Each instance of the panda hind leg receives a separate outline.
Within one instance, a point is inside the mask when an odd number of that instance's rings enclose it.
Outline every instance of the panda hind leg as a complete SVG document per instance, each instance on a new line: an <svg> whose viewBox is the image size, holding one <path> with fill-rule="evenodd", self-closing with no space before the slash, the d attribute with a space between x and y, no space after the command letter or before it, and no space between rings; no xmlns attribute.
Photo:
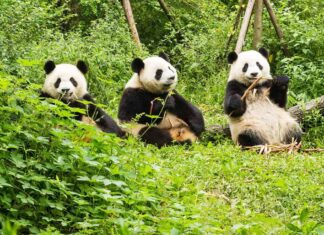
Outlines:
<svg viewBox="0 0 324 235"><path fill-rule="evenodd" d="M257 145L263 145L267 143L265 139L264 139L255 131L248 130L246 131L245 131L240 134L239 135L237 141L240 146L242 146L243 149L245 149L245 147L249 147Z"/></svg>
<svg viewBox="0 0 324 235"><path fill-rule="evenodd" d="M145 142L145 143L152 144L160 148L164 146L171 145L173 142L173 140L170 134L167 130L158 128L157 127L147 126L146 126L139 131L138 135L139 135L141 140Z"/></svg>

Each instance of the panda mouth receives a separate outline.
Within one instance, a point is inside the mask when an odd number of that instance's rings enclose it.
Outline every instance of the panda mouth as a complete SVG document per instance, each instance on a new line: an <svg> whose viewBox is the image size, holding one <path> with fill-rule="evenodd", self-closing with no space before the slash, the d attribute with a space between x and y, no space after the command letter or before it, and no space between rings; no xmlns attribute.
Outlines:
<svg viewBox="0 0 324 235"><path fill-rule="evenodd" d="M60 93L60 97L63 98L68 98L72 97L73 93L74 92L63 92L65 93Z"/></svg>

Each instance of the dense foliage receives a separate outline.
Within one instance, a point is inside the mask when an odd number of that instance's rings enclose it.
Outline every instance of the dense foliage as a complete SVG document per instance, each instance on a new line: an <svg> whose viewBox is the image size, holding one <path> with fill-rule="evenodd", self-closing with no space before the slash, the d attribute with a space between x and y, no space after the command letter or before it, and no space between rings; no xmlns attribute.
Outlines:
<svg viewBox="0 0 324 235"><path fill-rule="evenodd" d="M49 234L70 233L93 234L314 234L324 234L323 175L324 160L321 153L274 154L267 156L241 150L233 145L230 139L222 136L204 137L200 142L189 147L177 146L158 149L153 146L145 146L134 138L124 140L97 131L91 127L71 119L71 109L59 101L39 99L38 92L44 79L43 64L48 58L60 62L74 63L79 59L85 59L90 65L88 79L91 92L108 112L115 118L121 93L126 82L131 76L130 62L137 56L145 57L163 50L170 55L172 62L179 71L180 83L178 89L188 99L199 106L204 113L207 125L226 122L222 105L228 70L225 47L237 10L237 1L182 0L166 1L175 21L171 23L159 6L158 1L131 0L143 48L139 49L132 40L120 1L114 0L87 1L83 0L27 0L23 1L1 0L0 5L0 174L0 226L2 234L30 233ZM263 46L270 49L272 71L277 74L286 74L291 77L291 88L289 92L289 105L300 104L324 94L324 35L322 1L283 0L273 4L292 56L284 57L268 16L264 11ZM324 147L324 118L317 111L306 116L304 124L304 147ZM251 49L252 30L249 30L245 49Z"/></svg>

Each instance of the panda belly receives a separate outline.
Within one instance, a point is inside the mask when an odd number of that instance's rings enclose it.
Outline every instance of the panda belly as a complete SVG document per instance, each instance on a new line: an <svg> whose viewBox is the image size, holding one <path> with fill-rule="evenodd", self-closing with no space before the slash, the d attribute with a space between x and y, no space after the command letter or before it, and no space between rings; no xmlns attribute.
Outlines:
<svg viewBox="0 0 324 235"><path fill-rule="evenodd" d="M85 116L83 115L81 119L81 123L82 122L86 124L94 126L98 129L100 129L97 125L95 121L91 118L87 116Z"/></svg>
<svg viewBox="0 0 324 235"><path fill-rule="evenodd" d="M174 115L168 112L166 112L164 117L157 127L159 128L168 130L173 140L179 141L181 142L189 140L194 143L198 138L191 130L186 122Z"/></svg>
<svg viewBox="0 0 324 235"><path fill-rule="evenodd" d="M300 128L296 121L292 118L288 112L274 104L265 96L252 101L247 100L247 108L245 113L239 118L230 118L230 128L233 141L238 144L238 138L240 134L248 132L253 133L261 139L264 144L278 144L286 142L290 135L295 136L293 133L296 132L301 132Z"/></svg>
<svg viewBox="0 0 324 235"><path fill-rule="evenodd" d="M177 141L182 142L190 140L191 142L195 142L198 138L191 130L189 127L183 120L168 112L166 112L161 122L155 126L158 128L167 131L170 135L173 140ZM146 126L148 125L131 122L129 123L123 123L124 125L124 130L128 133L136 137L139 137L142 129L148 127Z"/></svg>

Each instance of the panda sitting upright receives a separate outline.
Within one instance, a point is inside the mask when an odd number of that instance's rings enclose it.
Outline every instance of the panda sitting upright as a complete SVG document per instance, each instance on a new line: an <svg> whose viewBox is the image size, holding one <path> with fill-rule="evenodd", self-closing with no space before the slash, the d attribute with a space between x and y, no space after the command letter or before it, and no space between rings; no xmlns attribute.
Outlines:
<svg viewBox="0 0 324 235"><path fill-rule="evenodd" d="M95 105L94 101L87 91L87 82L84 75L89 70L84 61L78 61L76 66L71 64L61 64L57 65L52 61L47 61L44 66L44 69L46 73L46 78L42 88L41 97L46 97L60 100L72 107L84 109L86 114L79 113L75 113L75 119L88 123L94 122L98 128L107 133L114 133L121 138L124 134L124 133L114 120L101 109ZM91 102L87 105L81 102L78 102L84 100Z"/></svg>
<svg viewBox="0 0 324 235"><path fill-rule="evenodd" d="M231 52L228 56L228 61L231 65L226 91L224 106L225 112L229 117L231 135L234 142L243 147L268 144L290 144L293 140L300 143L302 131L298 124L285 109L287 98L287 94L289 78L285 76L272 77L270 73L270 67L267 59L269 54L265 49L261 48L259 52L254 50L242 52L238 54ZM248 93L246 99L242 100L241 98L246 90L256 78L262 77L254 89Z"/></svg>
<svg viewBox="0 0 324 235"><path fill-rule="evenodd" d="M174 143L192 143L198 138L204 129L204 122L202 114L200 110L181 96L178 92L174 90L178 80L176 69L170 64L168 56L161 52L160 55L149 57L143 60L139 58L134 59L131 65L134 74L127 83L120 102L118 117L121 123L134 123L127 131L132 134L139 137L145 142L160 147Z"/></svg>

